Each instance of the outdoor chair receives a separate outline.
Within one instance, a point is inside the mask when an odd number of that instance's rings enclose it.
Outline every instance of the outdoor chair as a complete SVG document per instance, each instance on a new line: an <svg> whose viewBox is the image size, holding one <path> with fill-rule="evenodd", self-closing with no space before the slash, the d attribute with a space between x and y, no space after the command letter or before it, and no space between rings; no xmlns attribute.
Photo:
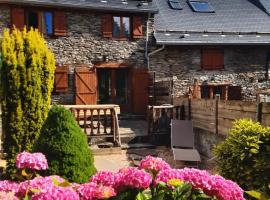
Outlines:
<svg viewBox="0 0 270 200"><path fill-rule="evenodd" d="M193 130L192 121L186 120L171 120L171 146L175 163L175 165L177 160L184 161L195 162L197 167L198 167L198 165L201 160L200 155L196 149L194 147L194 134Z"/></svg>

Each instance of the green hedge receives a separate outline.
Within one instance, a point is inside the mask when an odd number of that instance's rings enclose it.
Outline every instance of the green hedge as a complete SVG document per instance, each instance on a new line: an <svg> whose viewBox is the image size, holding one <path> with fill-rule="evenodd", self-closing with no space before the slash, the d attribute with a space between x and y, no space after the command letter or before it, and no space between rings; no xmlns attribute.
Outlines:
<svg viewBox="0 0 270 200"><path fill-rule="evenodd" d="M46 175L51 175L56 174L61 176L67 179L72 182L76 182L80 183L87 182L90 176L94 174L96 170L93 163L94 162L92 153L88 146L87 137L78 125L73 116L71 112L63 107L59 106L53 106L50 111L47 120L42 128L40 136L34 146L33 152L41 152L47 157L49 168Z"/></svg>
<svg viewBox="0 0 270 200"><path fill-rule="evenodd" d="M256 189L264 192L270 194L268 186L270 182L270 127L264 127L259 124L247 119L243 119L235 122L228 136L224 142L215 147L214 152L218 159L218 169L221 174L222 175L227 178L236 181L240 186L246 190Z"/></svg>

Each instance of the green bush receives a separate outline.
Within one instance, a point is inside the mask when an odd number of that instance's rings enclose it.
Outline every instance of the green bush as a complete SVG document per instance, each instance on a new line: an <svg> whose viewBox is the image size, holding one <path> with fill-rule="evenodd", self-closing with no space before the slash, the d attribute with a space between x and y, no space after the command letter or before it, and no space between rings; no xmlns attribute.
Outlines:
<svg viewBox="0 0 270 200"><path fill-rule="evenodd" d="M55 174L59 175L73 182L83 183L88 181L90 176L94 174L96 170L93 163L93 156L90 149L89 149L86 136L78 125L73 116L71 112L63 107L59 106L53 106L49 112L48 117L43 126L41 132L40 136L37 140L32 151L37 152L41 152L47 157L49 168L46 172L46 175L50 175Z"/></svg>
<svg viewBox="0 0 270 200"><path fill-rule="evenodd" d="M264 127L259 124L247 119L242 119L234 122L233 126L229 133L228 137L220 144L215 147L214 153L217 157L218 163L218 169L221 174L222 175L227 178L236 181L243 189L248 190L255 189L270 194L268 186L270 182L270 127Z"/></svg>
<svg viewBox="0 0 270 200"><path fill-rule="evenodd" d="M54 56L52 52L48 47L46 42L38 31L31 30L27 32L25 28L22 32L16 29L11 32L9 30L5 30L1 42L0 50L1 54L2 65L0 69L1 79L0 78L1 92L0 96L2 107L2 115L4 135L4 151L7 153L8 169L14 169L14 159L18 152L25 151L31 151L33 145L40 132L42 126L47 116L50 106L51 92L53 88L55 64Z"/></svg>

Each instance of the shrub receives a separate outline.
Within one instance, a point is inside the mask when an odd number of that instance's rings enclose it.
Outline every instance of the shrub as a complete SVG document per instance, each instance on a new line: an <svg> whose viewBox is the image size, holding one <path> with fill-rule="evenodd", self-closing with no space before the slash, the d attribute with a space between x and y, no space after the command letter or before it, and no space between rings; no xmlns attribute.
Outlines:
<svg viewBox="0 0 270 200"><path fill-rule="evenodd" d="M233 126L229 133L228 137L220 144L215 147L214 152L217 157L218 163L218 169L223 176L232 180L236 181L242 188L246 189L254 189L261 190L269 194L268 183L270 183L270 178L269 174L270 170L270 128L264 127L259 124L246 119L242 119L234 122Z"/></svg>
<svg viewBox="0 0 270 200"><path fill-rule="evenodd" d="M7 154L8 168L10 169L14 168L14 163L16 154L23 151L30 151L36 139L39 135L42 125L47 116L50 106L51 92L53 88L55 64L54 56L44 40L38 31L30 30L28 33L25 29L21 32L15 28L10 35L9 29L4 31L0 49L2 62L0 70L1 78L1 93L2 113L4 136L4 150Z"/></svg>
<svg viewBox="0 0 270 200"><path fill-rule="evenodd" d="M56 174L62 176L70 181L75 182L82 183L88 181L91 175L95 174L95 168L93 164L93 156L88 146L87 140L86 136L78 125L73 116L71 112L63 107L59 106L53 106L49 112L48 117L43 126L41 132L40 136L37 140L34 146L34 151L44 153L48 161L49 168L47 171L47 175Z"/></svg>

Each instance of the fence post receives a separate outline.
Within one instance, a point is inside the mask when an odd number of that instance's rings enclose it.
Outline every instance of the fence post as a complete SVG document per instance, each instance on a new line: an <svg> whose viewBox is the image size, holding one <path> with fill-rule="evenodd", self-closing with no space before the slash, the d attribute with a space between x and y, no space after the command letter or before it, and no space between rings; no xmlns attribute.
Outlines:
<svg viewBox="0 0 270 200"><path fill-rule="evenodd" d="M188 120L191 120L191 108L192 110L191 105L191 99L189 96L188 101Z"/></svg>
<svg viewBox="0 0 270 200"><path fill-rule="evenodd" d="M218 120L218 106L220 98L220 94L216 94L215 97L215 133L218 134L218 125L219 127Z"/></svg>
<svg viewBox="0 0 270 200"><path fill-rule="evenodd" d="M256 121L260 123L262 122L262 102L260 94L258 94L256 100Z"/></svg>

